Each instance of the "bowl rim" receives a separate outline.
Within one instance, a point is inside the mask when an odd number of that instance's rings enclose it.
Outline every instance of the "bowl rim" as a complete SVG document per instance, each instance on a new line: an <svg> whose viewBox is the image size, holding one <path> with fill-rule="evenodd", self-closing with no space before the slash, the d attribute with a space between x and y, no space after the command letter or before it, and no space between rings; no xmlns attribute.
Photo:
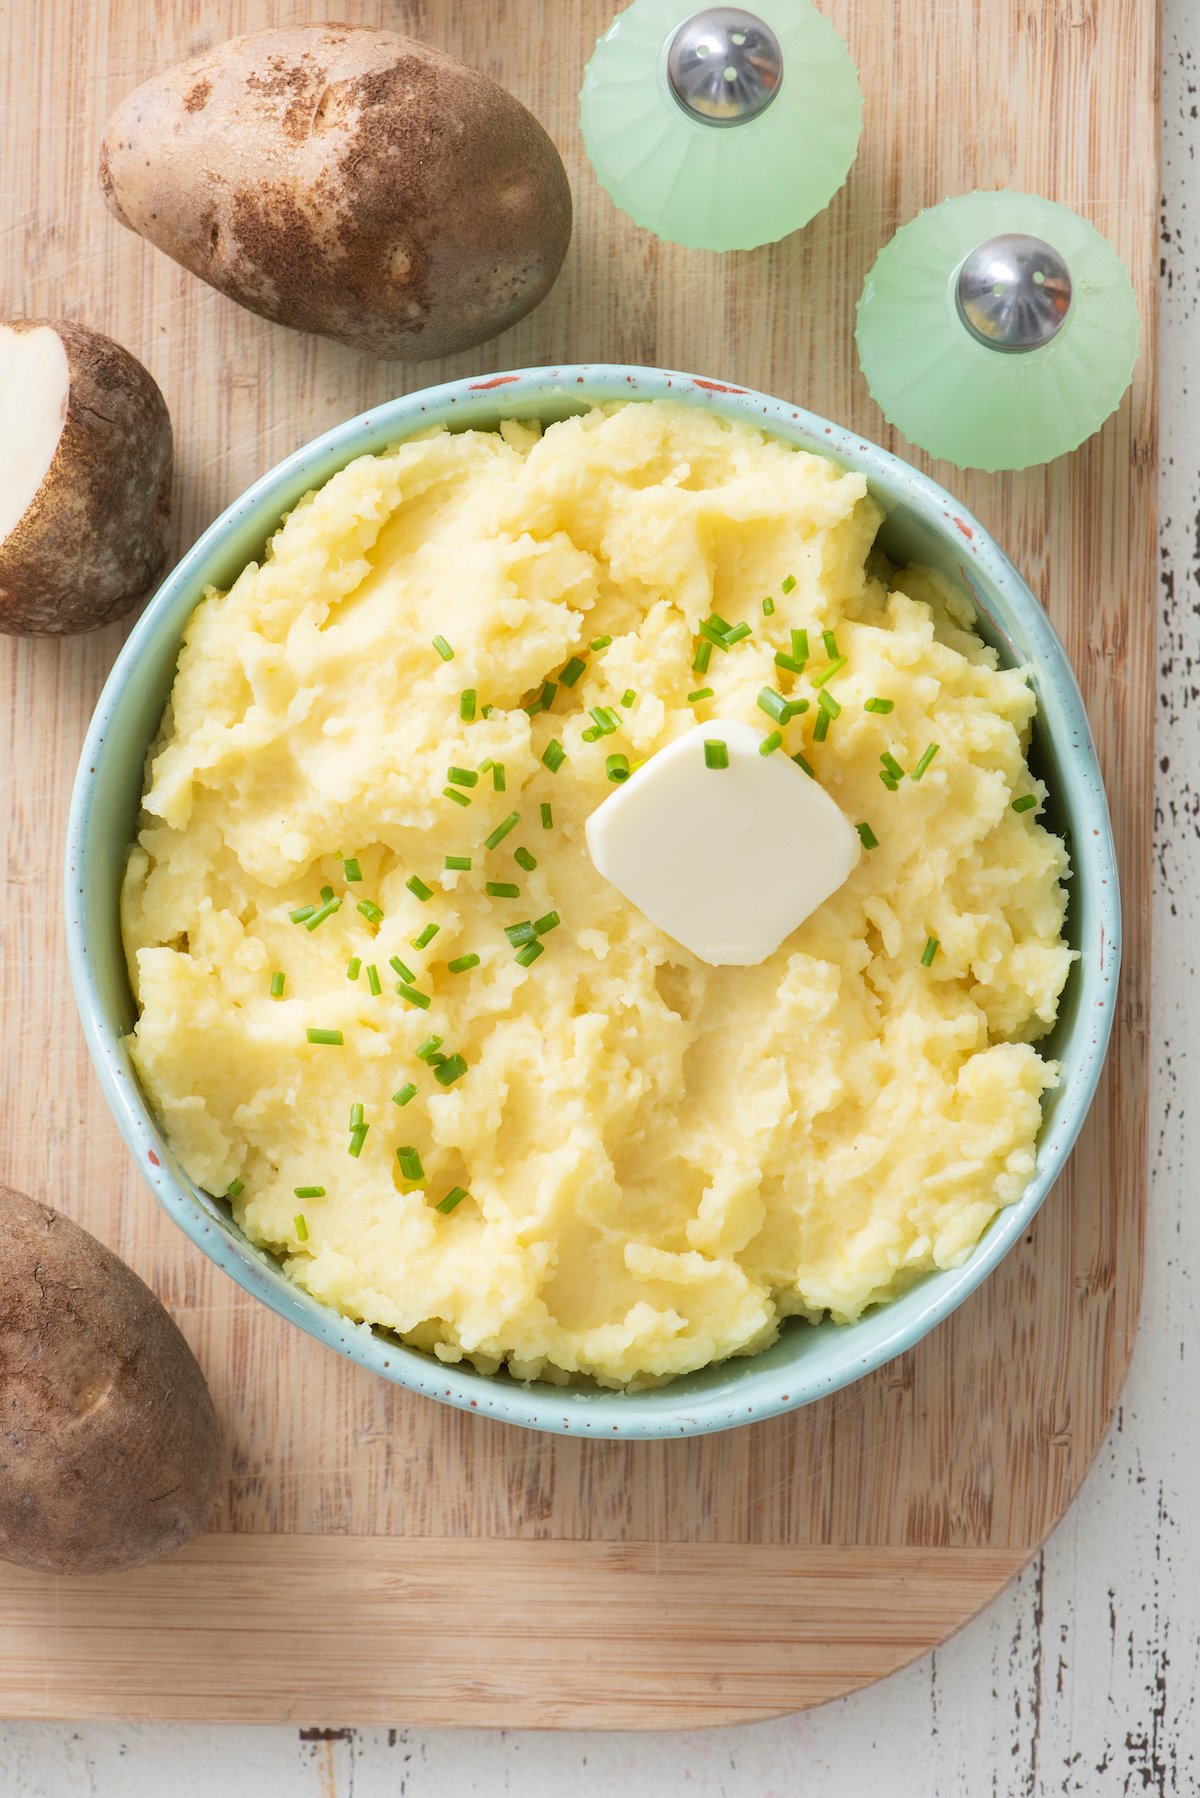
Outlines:
<svg viewBox="0 0 1200 1798"><path fill-rule="evenodd" d="M596 363L544 365L439 383L366 409L296 448L226 506L162 581L125 640L100 694L82 746L69 809L64 874L68 965L88 1051L110 1110L143 1176L175 1224L231 1278L286 1319L370 1371L449 1405L542 1431L637 1439L698 1435L763 1420L830 1395L910 1348L969 1297L1024 1234L1065 1164L1095 1094L1111 1032L1121 953L1120 899L1115 852L1104 787L1080 691L1064 649L1034 593L983 525L937 482L882 447L801 407L737 384L650 366ZM1087 819L1086 852L1072 857L1076 878L1089 863L1095 881L1099 952L1074 975L1095 989L1085 1047L1049 1131L1039 1135L1037 1167L1022 1196L996 1215L962 1267L928 1276L926 1296L888 1328L889 1304L872 1313L871 1347L844 1354L830 1371L807 1372L803 1356L778 1369L753 1356L727 1360L728 1387L683 1397L675 1382L637 1392L519 1382L438 1360L341 1315L294 1284L276 1262L232 1233L218 1203L172 1172L170 1151L105 1013L87 943L84 896L97 770L132 670L159 632L161 621L240 523L292 488L308 464L341 455L339 466L437 423L455 424L455 406L501 388L532 417L531 401L594 405L622 399L677 398L740 419L802 448L800 437L838 463L903 493L905 507L967 559L1003 596L1003 608L1031 643L1071 739L1070 780ZM280 503L270 512L269 537L289 506ZM968 563L962 563L963 578L977 600Z"/></svg>

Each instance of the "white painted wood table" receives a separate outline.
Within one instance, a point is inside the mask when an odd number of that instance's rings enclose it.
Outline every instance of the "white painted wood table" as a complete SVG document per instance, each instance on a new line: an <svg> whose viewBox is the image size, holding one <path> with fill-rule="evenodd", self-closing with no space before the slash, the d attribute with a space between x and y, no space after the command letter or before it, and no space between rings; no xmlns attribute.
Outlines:
<svg viewBox="0 0 1200 1798"><path fill-rule="evenodd" d="M838 1791L860 1798L1029 1798L1042 1794L1186 1796L1200 1791L1200 1537L1194 1518L1200 1469L1200 1300L1192 1276L1200 1251L1200 1092L1200 407L1200 234L1200 7L1195 0L1165 0L1160 693L1156 814L1153 1179L1143 1320L1131 1374L1113 1430L1073 1510L1023 1576L954 1641L893 1679L824 1709L732 1730L658 1736L229 1728L0 1724L0 1796L11 1798L196 1798L253 1793L262 1798L609 1798L693 1791L728 1798L801 1798ZM1078 0L1083 14L1120 1Z"/></svg>

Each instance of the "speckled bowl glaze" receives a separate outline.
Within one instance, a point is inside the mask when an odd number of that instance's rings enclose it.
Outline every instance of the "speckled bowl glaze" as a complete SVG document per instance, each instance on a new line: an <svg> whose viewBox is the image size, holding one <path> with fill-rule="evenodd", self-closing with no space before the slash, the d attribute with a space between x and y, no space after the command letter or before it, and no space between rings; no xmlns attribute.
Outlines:
<svg viewBox="0 0 1200 1798"><path fill-rule="evenodd" d="M546 1431L643 1438L692 1435L762 1420L832 1393L908 1349L967 1298L1025 1232L1069 1154L1097 1086L1111 1025L1120 956L1120 908L1111 832L1103 786L1078 688L1067 659L1037 600L994 541L946 492L901 460L824 420L775 398L697 376L619 365L532 369L449 383L388 402L322 435L263 476L209 528L164 583L138 621L103 690L84 745L70 813L66 859L66 924L71 974L91 1056L120 1131L158 1199L189 1237L243 1288L329 1346L385 1378L457 1407ZM276 1262L244 1239L223 1202L196 1188L178 1166L137 1083L123 1040L135 1018L119 933L119 887L139 808L145 756L169 693L184 625L208 583L227 588L301 496L360 454L378 451L431 425L489 429L504 417L558 419L600 402L665 397L706 407L863 472L887 516L880 541L893 559L929 562L972 593L981 629L1006 660L1030 666L1040 710L1031 760L1050 788L1049 823L1070 833L1074 866L1068 930L1079 953L1048 1050L1062 1062L1062 1084L1047 1100L1034 1175L1020 1201L1000 1213L962 1268L929 1276L850 1327L790 1321L773 1347L636 1394L521 1383L453 1367L346 1319L290 1283Z"/></svg>

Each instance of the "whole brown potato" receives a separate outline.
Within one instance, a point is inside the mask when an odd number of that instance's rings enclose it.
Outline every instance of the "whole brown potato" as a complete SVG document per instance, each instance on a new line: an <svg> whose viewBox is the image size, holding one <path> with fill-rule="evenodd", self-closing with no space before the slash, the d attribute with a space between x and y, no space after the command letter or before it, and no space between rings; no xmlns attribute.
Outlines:
<svg viewBox="0 0 1200 1798"><path fill-rule="evenodd" d="M112 338L71 321L30 319L0 324L0 631L9 634L61 634L93 629L125 613L148 590L164 564L172 466L172 430L163 395L143 365Z"/></svg>
<svg viewBox="0 0 1200 1798"><path fill-rule="evenodd" d="M54 1573L101 1573L132 1567L183 1546L204 1526L213 1509L220 1451L217 1424L204 1377L182 1336L158 1300L129 1268L92 1236L51 1207L0 1184L0 1558Z"/></svg>
<svg viewBox="0 0 1200 1798"><path fill-rule="evenodd" d="M226 295L270 320L325 336L385 359L421 360L472 347L513 324L543 298L558 272L570 237L572 207L566 175L551 140L531 114L495 82L426 44L390 32L344 25L314 24L264 30L228 41L143 83L116 110L101 148L100 178L114 216Z"/></svg>

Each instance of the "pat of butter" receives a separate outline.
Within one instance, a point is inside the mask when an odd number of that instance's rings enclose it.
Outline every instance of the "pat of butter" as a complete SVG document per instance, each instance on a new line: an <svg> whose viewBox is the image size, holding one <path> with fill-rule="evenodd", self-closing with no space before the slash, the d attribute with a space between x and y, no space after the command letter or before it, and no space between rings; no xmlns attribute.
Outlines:
<svg viewBox="0 0 1200 1798"><path fill-rule="evenodd" d="M845 881L863 853L858 834L832 798L781 751L760 755L761 733L741 722L716 720L690 730L652 757L589 816L586 827L587 846L596 869L669 936L710 965L758 965ZM729 766L717 769L706 765L705 743L724 742Z"/></svg>

